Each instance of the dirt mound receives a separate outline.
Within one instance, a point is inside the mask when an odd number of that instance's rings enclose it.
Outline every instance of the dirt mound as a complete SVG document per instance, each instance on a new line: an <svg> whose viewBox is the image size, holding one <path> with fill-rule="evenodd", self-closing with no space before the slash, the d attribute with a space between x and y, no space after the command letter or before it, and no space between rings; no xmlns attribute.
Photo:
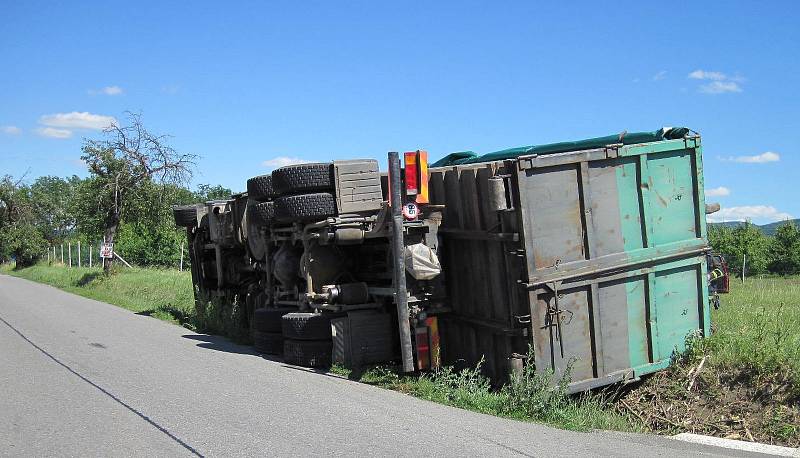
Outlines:
<svg viewBox="0 0 800 458"><path fill-rule="evenodd" d="M733 439L796 447L800 445L800 397L793 390L787 372L779 372L766 377L745 368L726 368L716 367L711 357L703 357L690 361L679 362L669 369L651 376L622 395L616 402L617 409L637 417L650 431L665 434L675 434L681 432L689 432Z"/></svg>

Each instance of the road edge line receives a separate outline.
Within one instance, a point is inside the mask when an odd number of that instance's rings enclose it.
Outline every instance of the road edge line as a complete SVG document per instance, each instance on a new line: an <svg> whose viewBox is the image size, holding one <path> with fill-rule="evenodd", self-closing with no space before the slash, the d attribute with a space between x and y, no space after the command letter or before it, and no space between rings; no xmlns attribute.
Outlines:
<svg viewBox="0 0 800 458"><path fill-rule="evenodd" d="M670 437L676 440L736 450L766 454L777 456L800 457L800 449L782 446L752 442L743 441L689 433L681 433Z"/></svg>

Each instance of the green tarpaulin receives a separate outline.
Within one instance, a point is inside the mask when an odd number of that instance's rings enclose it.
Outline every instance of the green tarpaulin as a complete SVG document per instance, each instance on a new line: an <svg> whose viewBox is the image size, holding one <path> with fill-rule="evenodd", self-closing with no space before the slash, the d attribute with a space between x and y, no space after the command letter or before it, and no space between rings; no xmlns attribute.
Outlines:
<svg viewBox="0 0 800 458"><path fill-rule="evenodd" d="M626 133L569 142L564 142L541 145L512 148L490 153L480 156L472 151L452 153L430 165L432 167L489 162L514 158L525 155L540 154L549 154L600 148L613 144L635 144L682 138L689 133L690 129L683 127L670 128L666 127L653 132L644 132Z"/></svg>

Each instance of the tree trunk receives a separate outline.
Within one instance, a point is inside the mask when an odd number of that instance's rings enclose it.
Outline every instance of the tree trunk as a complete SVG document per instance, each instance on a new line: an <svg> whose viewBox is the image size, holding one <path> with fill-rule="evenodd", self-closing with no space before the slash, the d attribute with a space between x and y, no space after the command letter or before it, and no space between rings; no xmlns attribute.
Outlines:
<svg viewBox="0 0 800 458"><path fill-rule="evenodd" d="M104 242L108 244L113 244L115 235L120 221L119 214L112 212L106 220L106 227L104 235ZM111 258L103 258L103 265L104 275L109 276L113 262L113 254Z"/></svg>

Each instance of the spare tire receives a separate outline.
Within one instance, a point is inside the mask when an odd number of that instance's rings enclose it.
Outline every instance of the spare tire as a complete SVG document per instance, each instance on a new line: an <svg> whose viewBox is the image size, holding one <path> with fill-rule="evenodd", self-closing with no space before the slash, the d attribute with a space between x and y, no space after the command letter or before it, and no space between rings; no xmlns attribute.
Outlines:
<svg viewBox="0 0 800 458"><path fill-rule="evenodd" d="M259 202L248 206L249 218L254 226L263 227L271 225L275 217L275 204L271 200L266 202Z"/></svg>
<svg viewBox="0 0 800 458"><path fill-rule="evenodd" d="M253 340L255 349L260 352L272 355L283 355L284 340L282 334L278 333L269 333L258 331L254 331L253 336Z"/></svg>
<svg viewBox="0 0 800 458"><path fill-rule="evenodd" d="M335 197L330 193L314 193L289 196L277 197L274 202L275 206L274 214L276 220L283 222L308 221L313 220L321 220L337 214Z"/></svg>
<svg viewBox="0 0 800 458"><path fill-rule="evenodd" d="M260 308L254 310L252 325L252 330L267 333L282 333L282 316L298 309L294 308L288 307L281 307L279 308Z"/></svg>
<svg viewBox="0 0 800 458"><path fill-rule="evenodd" d="M266 241L264 235L256 225L248 221L247 228L247 248L250 255L255 261L262 261L265 259L266 251Z"/></svg>
<svg viewBox="0 0 800 458"><path fill-rule="evenodd" d="M327 367L331 365L332 359L332 342L329 340L318 341L312 340L295 340L285 339L283 353L285 363L297 365L305 367Z"/></svg>
<svg viewBox="0 0 800 458"><path fill-rule="evenodd" d="M272 175L262 175L260 176L254 177L247 180L247 190L249 198L258 201L263 201L271 198L275 196L275 194L272 183Z"/></svg>
<svg viewBox="0 0 800 458"><path fill-rule="evenodd" d="M284 338L288 339L303 340L332 340L331 321L335 314L325 313L294 312L283 315L281 321L281 325Z"/></svg>
<svg viewBox="0 0 800 458"><path fill-rule="evenodd" d="M275 193L279 195L293 194L332 190L334 188L333 167L331 163L311 163L305 164L292 165L279 168L272 172L272 185Z"/></svg>
<svg viewBox="0 0 800 458"><path fill-rule="evenodd" d="M176 225L180 227L195 227L197 224L197 209L195 205L183 205L181 206L172 206L173 214Z"/></svg>

